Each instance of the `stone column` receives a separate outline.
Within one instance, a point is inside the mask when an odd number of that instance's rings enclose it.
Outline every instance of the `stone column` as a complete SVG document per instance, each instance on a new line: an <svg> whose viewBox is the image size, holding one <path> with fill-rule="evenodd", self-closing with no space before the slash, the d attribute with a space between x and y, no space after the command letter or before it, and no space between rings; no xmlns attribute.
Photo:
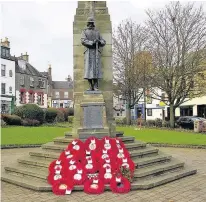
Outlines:
<svg viewBox="0 0 206 202"><path fill-rule="evenodd" d="M115 124L113 116L113 89L112 85L113 81L112 66L112 28L107 6L105 1L96 1L95 4L95 24L97 28L100 32L102 36L106 41L106 45L103 49L101 60L102 60L102 66L103 78L99 84L99 90L102 92L105 103L106 113L106 117L107 125L109 129L109 136L115 136ZM81 121L80 117L82 117L81 104L83 98L84 92L88 87L88 82L83 79L84 71L84 48L81 42L81 35L82 31L86 26L86 22L88 17L89 17L90 5L89 1L78 1L78 6L76 10L76 15L74 16L73 29L73 59L74 65L73 69L74 85L74 120L73 129L72 133L74 137L79 137L78 128L81 128Z"/></svg>

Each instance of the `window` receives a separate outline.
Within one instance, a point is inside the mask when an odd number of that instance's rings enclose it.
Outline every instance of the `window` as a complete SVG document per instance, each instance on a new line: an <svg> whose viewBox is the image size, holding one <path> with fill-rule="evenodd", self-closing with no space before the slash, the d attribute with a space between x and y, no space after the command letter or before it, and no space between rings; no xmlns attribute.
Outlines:
<svg viewBox="0 0 206 202"><path fill-rule="evenodd" d="M10 50L6 49L6 57L9 57L9 51Z"/></svg>
<svg viewBox="0 0 206 202"><path fill-rule="evenodd" d="M24 75L20 75L20 85L24 85Z"/></svg>
<svg viewBox="0 0 206 202"><path fill-rule="evenodd" d="M147 109L147 116L152 116L152 109Z"/></svg>
<svg viewBox="0 0 206 202"><path fill-rule="evenodd" d="M45 88L46 84L46 81L44 80L42 80L42 88Z"/></svg>
<svg viewBox="0 0 206 202"><path fill-rule="evenodd" d="M1 94L5 94L6 92L6 84L5 83L1 83Z"/></svg>
<svg viewBox="0 0 206 202"><path fill-rule="evenodd" d="M2 56L6 56L6 49L4 48L2 48Z"/></svg>
<svg viewBox="0 0 206 202"><path fill-rule="evenodd" d="M68 98L68 92L64 92L64 98Z"/></svg>
<svg viewBox="0 0 206 202"><path fill-rule="evenodd" d="M12 93L12 87L10 85L9 89L9 93Z"/></svg>
<svg viewBox="0 0 206 202"><path fill-rule="evenodd" d="M9 70L9 76L12 77L13 75L12 70Z"/></svg>
<svg viewBox="0 0 206 202"><path fill-rule="evenodd" d="M34 78L32 77L30 77L30 86L34 87Z"/></svg>
<svg viewBox="0 0 206 202"><path fill-rule="evenodd" d="M6 65L1 64L1 76L6 76Z"/></svg>
<svg viewBox="0 0 206 202"><path fill-rule="evenodd" d="M39 80L39 87L41 88L45 88L45 83L46 85L45 80L41 79L40 79Z"/></svg>
<svg viewBox="0 0 206 202"><path fill-rule="evenodd" d="M23 60L18 60L18 63L19 67L23 69L24 71L26 68L26 62Z"/></svg>
<svg viewBox="0 0 206 202"><path fill-rule="evenodd" d="M55 97L58 98L59 98L59 92L55 92Z"/></svg>

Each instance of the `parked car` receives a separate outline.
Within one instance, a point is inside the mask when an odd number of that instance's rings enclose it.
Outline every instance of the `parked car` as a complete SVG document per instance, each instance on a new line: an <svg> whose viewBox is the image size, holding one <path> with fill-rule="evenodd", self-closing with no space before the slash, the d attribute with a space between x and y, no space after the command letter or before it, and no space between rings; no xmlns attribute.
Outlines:
<svg viewBox="0 0 206 202"><path fill-rule="evenodd" d="M187 129L194 129L194 122L197 120L206 121L206 119L205 119L201 117L189 116L182 116L181 118L180 116L176 123L177 125L177 126Z"/></svg>

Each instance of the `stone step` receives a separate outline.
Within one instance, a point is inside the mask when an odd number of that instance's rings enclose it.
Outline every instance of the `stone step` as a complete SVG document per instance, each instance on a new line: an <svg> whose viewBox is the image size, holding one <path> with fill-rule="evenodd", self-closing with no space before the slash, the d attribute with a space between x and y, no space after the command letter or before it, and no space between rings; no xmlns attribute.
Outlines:
<svg viewBox="0 0 206 202"><path fill-rule="evenodd" d="M32 156L37 157L38 159L38 157L43 159L47 159L52 161L59 158L61 152L58 153L58 152L47 151L40 149L37 151L33 152L29 152L29 155Z"/></svg>
<svg viewBox="0 0 206 202"><path fill-rule="evenodd" d="M71 131L67 132L64 133L65 137L72 138L72 136Z"/></svg>
<svg viewBox="0 0 206 202"><path fill-rule="evenodd" d="M109 132L109 128L107 127L103 127L105 128L96 128L88 129L84 128L80 128L79 127L78 132L82 133L80 132L86 132L88 133L91 132L89 133L96 132L94 133L99 132L107 132L108 133Z"/></svg>
<svg viewBox="0 0 206 202"><path fill-rule="evenodd" d="M91 132L79 132L79 139L81 140L86 139L91 136L93 136L97 138L102 138L109 135L109 132L96 132L91 134Z"/></svg>
<svg viewBox="0 0 206 202"><path fill-rule="evenodd" d="M131 184L131 190L135 190L148 189L167 183L184 177L195 174L198 171L193 169L188 168L184 168L184 169L171 173L163 175L158 176L151 179L145 180L144 179L135 181ZM3 174L2 172L1 180L7 182L26 188L31 189L37 191L51 191L51 186L45 181L39 180L30 180L30 179L19 176L9 175L8 173L4 172ZM74 186L74 190L78 190L79 191L83 190L83 185L78 185L80 186ZM105 190L110 190L109 185L105 185Z"/></svg>
<svg viewBox="0 0 206 202"><path fill-rule="evenodd" d="M18 163L23 164L27 167L37 167L44 168L48 168L48 167L52 161L52 160L45 159L35 158L33 155L32 157L30 156L28 157L24 157L17 159Z"/></svg>
<svg viewBox="0 0 206 202"><path fill-rule="evenodd" d="M1 176L1 180L5 182L6 182L23 187L29 189L36 191L40 191L43 192L47 191L51 191L51 185L50 185L44 180L37 179L33 178L31 181L31 179L20 176L11 175L11 174L4 172L3 172Z"/></svg>
<svg viewBox="0 0 206 202"><path fill-rule="evenodd" d="M152 164L155 163L165 162L171 160L172 157L170 155L164 154L158 154L158 155L146 157L140 158L134 158L132 159L134 162L137 168L139 168L147 166Z"/></svg>
<svg viewBox="0 0 206 202"><path fill-rule="evenodd" d="M184 164L183 162L180 162L174 159L173 158L170 162L166 162L158 165L152 165L148 167L146 167L140 168L135 170L134 177L138 179L142 178L146 176L156 175L161 173L169 171L173 169L181 168L185 165Z"/></svg>
<svg viewBox="0 0 206 202"><path fill-rule="evenodd" d="M58 137L53 139L54 144L60 144L67 145L73 141L75 139L73 138L68 138L62 137Z"/></svg>
<svg viewBox="0 0 206 202"><path fill-rule="evenodd" d="M142 158L142 157L153 154L157 154L159 150L159 149L153 147L147 146L147 147L140 149L131 151L130 154L130 155L132 159L136 157Z"/></svg>
<svg viewBox="0 0 206 202"><path fill-rule="evenodd" d="M46 168L43 170L37 168L39 167L25 167L25 165L23 164L18 163L17 165L17 163L6 167L5 168L6 173L7 173L17 176L25 177L29 177L33 179L34 178L45 180L47 180L48 173L48 169Z"/></svg>
<svg viewBox="0 0 206 202"><path fill-rule="evenodd" d="M29 152L29 155L32 156L37 157L35 158L46 159L53 161L53 160L58 159L61 153L61 151L57 152L49 151L41 149L40 149L37 151L33 152ZM153 154L157 154L158 153L158 149L152 147L148 147L147 145L147 147L140 149L132 151L130 153L132 159L138 157L142 157Z"/></svg>
<svg viewBox="0 0 206 202"><path fill-rule="evenodd" d="M52 142L48 142L50 143L47 143L43 145L42 144L42 149L50 151L53 151L60 152L65 150L67 146L65 143L65 145L61 144L55 144ZM145 143L138 141L133 142L135 143L131 143L125 144L126 147L129 151L142 148L146 147L146 143Z"/></svg>
<svg viewBox="0 0 206 202"><path fill-rule="evenodd" d="M54 144L62 144L66 145L65 144L67 145L72 142L73 138L58 137L56 138L54 138ZM119 138L125 143L134 143L135 137L132 137L124 136ZM82 139L82 141L84 141L87 139Z"/></svg>
<svg viewBox="0 0 206 202"><path fill-rule="evenodd" d="M146 147L146 143L140 141L136 141L132 143L125 144L125 147L130 151L136 150L137 149L141 149Z"/></svg>
<svg viewBox="0 0 206 202"><path fill-rule="evenodd" d="M144 179L138 180L133 182L131 188L133 190L145 189L149 189L166 183L176 180L177 180L184 177L191 175L196 174L197 170L186 167L183 168L183 169L173 172L168 173L161 175L159 175L150 179Z"/></svg>
<svg viewBox="0 0 206 202"><path fill-rule="evenodd" d="M124 133L123 131L116 131L116 137L123 137ZM71 138L72 136L71 131L63 133L65 134L65 137L67 137Z"/></svg>

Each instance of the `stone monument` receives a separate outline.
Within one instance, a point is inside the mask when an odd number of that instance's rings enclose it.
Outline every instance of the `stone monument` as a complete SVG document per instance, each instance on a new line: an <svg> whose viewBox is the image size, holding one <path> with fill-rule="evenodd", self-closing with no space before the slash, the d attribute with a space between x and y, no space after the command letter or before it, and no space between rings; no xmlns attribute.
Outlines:
<svg viewBox="0 0 206 202"><path fill-rule="evenodd" d="M112 66L112 30L110 18L105 1L78 1L78 7L76 10L76 14L74 18L73 29L73 39L74 87L74 121L72 135L81 139L85 139L89 136L95 136L100 138L104 136L115 136L115 125L113 115L113 90L112 85L113 81ZM87 34L92 32L89 38ZM96 26L93 30L92 26Z"/></svg>

